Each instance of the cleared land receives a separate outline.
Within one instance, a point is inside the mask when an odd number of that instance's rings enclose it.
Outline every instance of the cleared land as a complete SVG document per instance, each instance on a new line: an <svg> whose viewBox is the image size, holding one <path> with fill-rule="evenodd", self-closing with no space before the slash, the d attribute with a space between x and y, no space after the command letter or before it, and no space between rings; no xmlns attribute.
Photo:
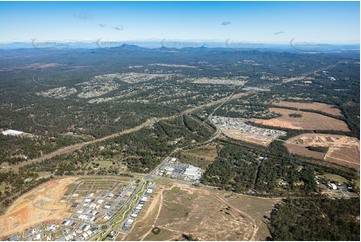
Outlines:
<svg viewBox="0 0 361 242"><path fill-rule="evenodd" d="M240 77L237 79L228 79L208 78L204 77L202 78L196 78L192 79L192 82L198 84L205 84L224 85L228 85L243 86L248 82L244 80L249 77Z"/></svg>
<svg viewBox="0 0 361 242"><path fill-rule="evenodd" d="M274 139L273 137L267 136L257 136L243 132L239 130L235 129L222 129L222 133L223 133L228 137L232 139L239 140L256 144L264 146L268 146Z"/></svg>
<svg viewBox="0 0 361 242"><path fill-rule="evenodd" d="M321 159L344 166L350 167L359 170L360 160L360 145L359 141L355 138L341 135L317 134L301 134L286 141L285 145L291 153L311 157L318 159ZM306 147L330 147L326 153L310 150Z"/></svg>
<svg viewBox="0 0 361 242"><path fill-rule="evenodd" d="M350 131L347 125L344 121L319 114L310 112L298 111L282 108L270 108L269 111L281 114L283 116L267 120L261 119L253 119L250 121L264 125L278 127L293 129L304 130L333 130L346 131L344 132ZM290 117L289 114L298 114L303 115L300 117Z"/></svg>
<svg viewBox="0 0 361 242"><path fill-rule="evenodd" d="M62 179L54 180L45 183L25 194L19 198L10 206L5 214L0 217L0 238L14 233L18 233L29 227L43 222L60 220L70 215L69 210L70 206L65 203L60 203L61 198L67 190L67 186L75 182L76 178L71 177Z"/></svg>
<svg viewBox="0 0 361 242"><path fill-rule="evenodd" d="M288 107L292 108L303 109L319 111L333 115L338 116L342 116L341 110L328 104L315 102L307 103L297 102L279 101L281 102L277 102L273 103L273 105L283 107Z"/></svg>
<svg viewBox="0 0 361 242"><path fill-rule="evenodd" d="M201 189L192 187L185 185L173 185L172 187L166 186L160 187L150 203L138 217L138 218L129 234L123 238L117 239L132 240L181 240L183 235L190 236L194 239L205 240L247 240L264 239L269 235L268 230L263 221L263 216L269 213L277 199L268 199L237 195L232 196L228 193L206 189ZM155 227L160 228L160 233L156 234L151 231Z"/></svg>

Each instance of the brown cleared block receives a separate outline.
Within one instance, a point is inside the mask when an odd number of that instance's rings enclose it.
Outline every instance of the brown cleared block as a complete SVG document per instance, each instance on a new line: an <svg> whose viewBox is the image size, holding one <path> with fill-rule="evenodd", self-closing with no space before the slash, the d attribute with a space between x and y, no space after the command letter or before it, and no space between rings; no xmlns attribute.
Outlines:
<svg viewBox="0 0 361 242"><path fill-rule="evenodd" d="M253 143L258 145L267 146L274 140L274 138L267 136L257 136L249 134L246 133L235 129L222 129L222 132L228 137L232 139L239 140L241 140L247 142Z"/></svg>
<svg viewBox="0 0 361 242"><path fill-rule="evenodd" d="M325 156L325 153L314 151L312 151L306 148L306 146L302 146L294 144L289 143L285 143L285 145L290 153L295 154L301 155L317 159L323 160Z"/></svg>
<svg viewBox="0 0 361 242"><path fill-rule="evenodd" d="M299 111L282 108L269 108L269 111L281 114L283 116L267 120L261 119L251 119L251 121L264 125L278 127L293 129L304 130L333 130L344 131L346 132L350 131L347 125L344 121L326 116L321 114L316 113ZM301 117L289 117L293 114L301 114Z"/></svg>
<svg viewBox="0 0 361 242"><path fill-rule="evenodd" d="M344 146L342 147L338 147L330 148L330 150L327 154L325 158L325 160L338 164L345 166L347 166L355 169L358 170L360 169L360 151L359 147L355 146L349 146L351 147Z"/></svg>
<svg viewBox="0 0 361 242"><path fill-rule="evenodd" d="M274 105L282 107L288 107L292 108L303 109L319 111L333 115L338 116L343 116L341 111L340 109L328 104L315 102L307 103L300 102L296 102L280 101L281 102L276 102L272 104Z"/></svg>
<svg viewBox="0 0 361 242"><path fill-rule="evenodd" d="M276 199L260 198L235 194L230 197L229 192L217 191L201 188L196 188L186 185L176 184L172 186L157 187L158 193L154 195L153 199L150 203L138 217L134 224L134 228L130 232L124 239L143 240L183 240L182 234L191 235L193 239L204 240L229 240L231 241L265 239L268 235L267 226L264 226L263 216L270 213ZM160 228L160 234L154 234L150 229L156 227Z"/></svg>
<svg viewBox="0 0 361 242"><path fill-rule="evenodd" d="M310 133L307 134L302 134L294 137L286 141L284 145L286 146L290 153L301 155L318 159L322 159L340 165L360 170L360 143L358 139L351 137L343 135L318 134ZM310 146L313 147L329 147L328 152L325 154L321 152L311 151L306 148Z"/></svg>
<svg viewBox="0 0 361 242"><path fill-rule="evenodd" d="M72 177L54 180L45 183L18 198L8 209L4 215L0 216L0 238L14 233L18 233L27 228L43 222L59 220L70 215L68 211L70 207L70 204L60 203L61 198L65 193L69 185L75 182L76 178Z"/></svg>

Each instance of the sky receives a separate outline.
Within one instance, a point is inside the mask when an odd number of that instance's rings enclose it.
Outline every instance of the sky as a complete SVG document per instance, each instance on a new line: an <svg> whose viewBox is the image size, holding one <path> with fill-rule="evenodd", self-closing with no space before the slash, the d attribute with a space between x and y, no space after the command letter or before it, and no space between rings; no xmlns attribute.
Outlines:
<svg viewBox="0 0 361 242"><path fill-rule="evenodd" d="M139 40L137 41L164 40L225 41L234 41L254 43L288 43L292 40L305 41L316 43L359 43L360 29L360 2L0 2L0 42L29 42L34 39L41 41L95 41L100 39L104 41Z"/></svg>

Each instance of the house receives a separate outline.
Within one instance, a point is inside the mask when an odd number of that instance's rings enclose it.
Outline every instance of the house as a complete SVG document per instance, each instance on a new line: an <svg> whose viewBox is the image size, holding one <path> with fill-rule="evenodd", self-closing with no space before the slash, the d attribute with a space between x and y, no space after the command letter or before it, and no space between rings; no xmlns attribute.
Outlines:
<svg viewBox="0 0 361 242"><path fill-rule="evenodd" d="M145 202L149 199L146 197L141 197L143 198L139 201L144 202Z"/></svg>

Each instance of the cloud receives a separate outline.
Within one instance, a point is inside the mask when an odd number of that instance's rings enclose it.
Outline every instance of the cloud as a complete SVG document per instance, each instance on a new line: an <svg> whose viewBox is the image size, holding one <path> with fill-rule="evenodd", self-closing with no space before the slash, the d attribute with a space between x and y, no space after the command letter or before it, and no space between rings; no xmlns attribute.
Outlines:
<svg viewBox="0 0 361 242"><path fill-rule="evenodd" d="M118 31L123 30L124 29L122 25L119 25L113 28L114 29Z"/></svg>
<svg viewBox="0 0 361 242"><path fill-rule="evenodd" d="M107 26L104 24L99 24L99 27L104 28Z"/></svg>
<svg viewBox="0 0 361 242"><path fill-rule="evenodd" d="M274 35L280 35L286 33L283 31L277 31L279 32L275 32Z"/></svg>
<svg viewBox="0 0 361 242"><path fill-rule="evenodd" d="M229 21L224 21L226 22L222 22L221 25L226 26L226 25L230 25L232 23Z"/></svg>
<svg viewBox="0 0 361 242"><path fill-rule="evenodd" d="M77 19L84 20L92 20L92 17L86 14L73 14L73 17Z"/></svg>

